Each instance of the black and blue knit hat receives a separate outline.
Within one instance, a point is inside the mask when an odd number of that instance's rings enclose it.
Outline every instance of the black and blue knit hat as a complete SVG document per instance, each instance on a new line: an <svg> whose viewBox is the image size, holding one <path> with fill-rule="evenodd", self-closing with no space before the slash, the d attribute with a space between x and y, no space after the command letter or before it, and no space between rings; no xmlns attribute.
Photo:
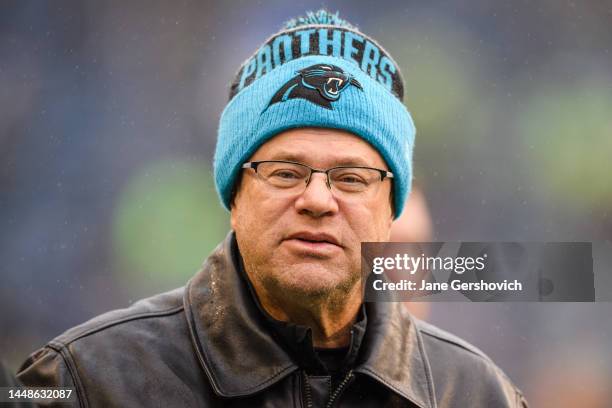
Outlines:
<svg viewBox="0 0 612 408"><path fill-rule="evenodd" d="M230 99L221 116L213 165L217 190L225 207L229 209L233 188L242 165L263 143L284 130L302 127L313 127L343 129L365 139L382 155L393 174L395 218L400 216L411 187L412 163L415 129L411 116L402 102L404 87L399 68L393 59L379 44L333 13L322 10L289 21L281 31L271 37L249 58L241 66L231 86Z"/></svg>

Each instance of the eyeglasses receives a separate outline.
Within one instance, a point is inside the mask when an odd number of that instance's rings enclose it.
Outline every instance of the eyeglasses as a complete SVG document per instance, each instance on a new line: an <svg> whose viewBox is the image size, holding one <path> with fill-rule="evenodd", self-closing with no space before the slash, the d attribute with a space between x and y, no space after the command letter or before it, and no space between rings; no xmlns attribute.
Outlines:
<svg viewBox="0 0 612 408"><path fill-rule="evenodd" d="M269 161L263 161L247 162L242 165L243 169L253 168L258 177L268 185L278 190L285 190L292 193L303 193L310 182L313 173L324 173L326 177L326 185L333 192L346 196L360 196L364 193L375 191L385 178L393 179L393 174L388 171L375 168L359 166L339 166L327 169L316 169L304 164L290 161L282 161L273 160Z"/></svg>

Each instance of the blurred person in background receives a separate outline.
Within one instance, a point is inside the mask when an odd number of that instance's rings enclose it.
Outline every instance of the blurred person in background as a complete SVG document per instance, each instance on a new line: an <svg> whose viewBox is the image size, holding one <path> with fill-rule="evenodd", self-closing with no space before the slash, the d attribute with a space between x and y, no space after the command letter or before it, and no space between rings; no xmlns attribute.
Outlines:
<svg viewBox="0 0 612 408"><path fill-rule="evenodd" d="M423 188L417 185L413 184L409 197L406 202L403 214L392 223L390 242L428 242L432 240L433 236L433 228L431 216Z"/></svg>
<svg viewBox="0 0 612 408"><path fill-rule="evenodd" d="M243 64L231 86L230 100L221 117L214 165L216 186L223 203L231 212L232 231L185 287L137 302L127 309L110 312L65 332L31 355L17 375L25 385L75 387L80 406L304 406L513 407L527 406L521 393L492 361L467 342L410 316L399 302L362 303L360 260L360 242L389 240L392 221L400 216L411 187L415 127L403 103L403 81L396 63L379 44L336 15L322 10L292 21L265 43Z"/></svg>
<svg viewBox="0 0 612 408"><path fill-rule="evenodd" d="M389 241L394 242L430 242L433 237L433 227L430 213L424 191L419 185L413 183L409 198L407 199L404 210L400 217L393 222ZM426 320L430 311L430 302L403 302L411 314L421 319Z"/></svg>

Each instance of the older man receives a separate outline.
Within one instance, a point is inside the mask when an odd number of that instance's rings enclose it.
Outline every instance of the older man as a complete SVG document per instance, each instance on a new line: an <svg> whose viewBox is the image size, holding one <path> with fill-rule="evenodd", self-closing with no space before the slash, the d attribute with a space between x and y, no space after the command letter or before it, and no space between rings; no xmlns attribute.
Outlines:
<svg viewBox="0 0 612 408"><path fill-rule="evenodd" d="M412 152L415 130L409 114L402 103L403 85L398 66L381 46L335 15L323 11L289 22L285 29L268 39L240 69L231 87L230 101L221 118L214 168L218 192L231 214L232 231L185 287L141 301L127 309L108 313L68 331L31 356L18 375L26 385L74 387L81 406L161 406L330 407L334 406L471 407L525 407L523 396L500 370L476 348L438 329L412 318L399 303L364 303L360 259L360 242L388 240L393 219L399 216L410 189Z"/></svg>

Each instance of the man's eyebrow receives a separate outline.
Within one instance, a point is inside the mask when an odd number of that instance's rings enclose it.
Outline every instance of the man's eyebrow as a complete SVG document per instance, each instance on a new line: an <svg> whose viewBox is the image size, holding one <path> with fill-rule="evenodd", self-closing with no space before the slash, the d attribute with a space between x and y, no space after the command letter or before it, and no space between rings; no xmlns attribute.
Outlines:
<svg viewBox="0 0 612 408"><path fill-rule="evenodd" d="M372 165L362 158L358 156L349 156L351 157L344 156L330 162L332 167L339 166L362 166L371 167ZM298 153L286 152L278 152L267 159L270 160L283 160L297 162L307 164L311 163L306 155Z"/></svg>

